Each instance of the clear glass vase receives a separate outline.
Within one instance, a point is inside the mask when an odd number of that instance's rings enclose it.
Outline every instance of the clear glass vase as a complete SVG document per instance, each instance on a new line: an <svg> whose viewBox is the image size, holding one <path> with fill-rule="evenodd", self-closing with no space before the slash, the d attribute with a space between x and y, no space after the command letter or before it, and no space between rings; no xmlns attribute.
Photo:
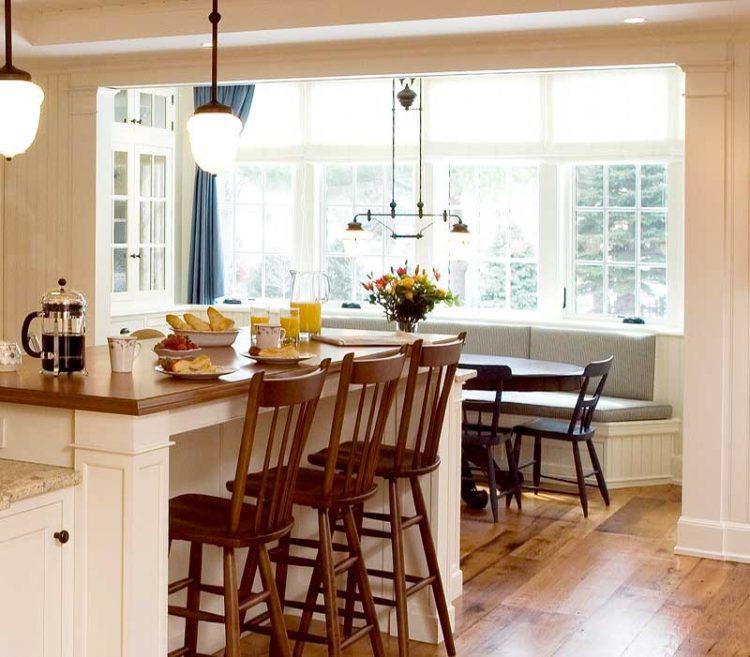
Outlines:
<svg viewBox="0 0 750 657"><path fill-rule="evenodd" d="M415 333L417 330L417 322L410 320L398 320L397 324L399 332L408 333Z"/></svg>

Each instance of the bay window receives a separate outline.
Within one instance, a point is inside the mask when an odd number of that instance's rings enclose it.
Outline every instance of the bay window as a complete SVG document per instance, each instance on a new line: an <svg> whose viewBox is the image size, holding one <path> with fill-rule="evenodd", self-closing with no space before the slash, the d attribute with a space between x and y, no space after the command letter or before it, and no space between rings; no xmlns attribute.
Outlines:
<svg viewBox="0 0 750 657"><path fill-rule="evenodd" d="M220 205L228 295L242 298L288 296L288 269L325 270L331 279L330 312L345 302L364 302L360 281L405 262L440 268L447 284L461 299L462 307L444 311L467 317L501 318L519 314L547 319L642 317L646 322L680 326L682 309L682 75L672 67L424 77L423 197L426 212L438 213L445 209L462 217L473 237L468 250L450 253L447 225L440 221L383 218L388 227L369 223L375 239L350 252L342 240L343 230L358 212L388 212L391 195L390 135L391 79L286 82L258 84L235 172L221 177ZM417 199L418 111L397 113L395 191L399 212L415 212ZM413 233L425 227L423 239L392 239L388 232Z"/></svg>

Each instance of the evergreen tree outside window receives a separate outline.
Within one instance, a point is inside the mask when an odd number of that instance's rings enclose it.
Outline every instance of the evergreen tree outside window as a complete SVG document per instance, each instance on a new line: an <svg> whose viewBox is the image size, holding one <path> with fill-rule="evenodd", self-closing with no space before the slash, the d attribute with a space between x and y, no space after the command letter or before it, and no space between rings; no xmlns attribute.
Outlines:
<svg viewBox="0 0 750 657"><path fill-rule="evenodd" d="M582 164L574 166L574 236L575 308L578 314L626 316L635 315L646 318L665 318L667 313L667 165L662 163Z"/></svg>

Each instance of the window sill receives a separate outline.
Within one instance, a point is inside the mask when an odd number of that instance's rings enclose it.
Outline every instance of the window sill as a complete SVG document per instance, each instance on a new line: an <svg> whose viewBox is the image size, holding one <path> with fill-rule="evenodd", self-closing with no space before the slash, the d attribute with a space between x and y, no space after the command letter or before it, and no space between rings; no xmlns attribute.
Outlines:
<svg viewBox="0 0 750 657"><path fill-rule="evenodd" d="M660 335L683 337L683 331L682 327L675 327L653 324L625 324L620 321L603 319L586 319L578 317L564 318L546 318L530 314L506 316L488 315L483 316L474 314L470 317L454 312L447 312L434 311L430 316L431 320L440 321L464 322L468 324L485 324L531 326L548 328L581 329L634 333L646 333ZM364 306L360 309L324 308L323 316L347 318L360 317L376 318L382 316L382 312L379 308Z"/></svg>
<svg viewBox="0 0 750 657"><path fill-rule="evenodd" d="M602 318L590 319L579 317L557 318L543 317L533 314L516 314L503 316L494 313L481 315L473 309L470 317L456 309L448 312L437 310L430 315L431 320L443 321L463 322L467 324L485 324L530 326L550 328L577 329L633 333L644 333L668 336L683 337L683 329L679 327L651 324L624 324L619 321ZM159 307L149 307L113 309L113 317L173 312L179 314L186 312L205 310L206 306L187 304L165 304ZM365 304L360 309L347 309L331 305L323 307L323 316L347 318L365 317L373 319L382 317L382 310L378 307ZM233 304L216 303L215 305L220 311L230 313L249 313L253 308L268 307L272 309L283 308L288 304L288 300L278 299L259 299L251 303Z"/></svg>

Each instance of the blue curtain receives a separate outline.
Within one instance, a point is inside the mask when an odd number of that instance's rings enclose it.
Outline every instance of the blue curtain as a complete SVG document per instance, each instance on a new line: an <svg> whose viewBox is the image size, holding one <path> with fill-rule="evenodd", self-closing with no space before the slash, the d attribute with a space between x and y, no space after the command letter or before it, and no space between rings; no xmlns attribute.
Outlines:
<svg viewBox="0 0 750 657"><path fill-rule="evenodd" d="M188 302L198 304L209 304L224 295L224 272L220 228L219 224L216 176L208 173L196 166L188 290ZM254 92L254 85L234 85L218 87L218 101L230 107L245 127L251 108ZM195 108L210 102L211 91L210 87L195 87L194 92Z"/></svg>

